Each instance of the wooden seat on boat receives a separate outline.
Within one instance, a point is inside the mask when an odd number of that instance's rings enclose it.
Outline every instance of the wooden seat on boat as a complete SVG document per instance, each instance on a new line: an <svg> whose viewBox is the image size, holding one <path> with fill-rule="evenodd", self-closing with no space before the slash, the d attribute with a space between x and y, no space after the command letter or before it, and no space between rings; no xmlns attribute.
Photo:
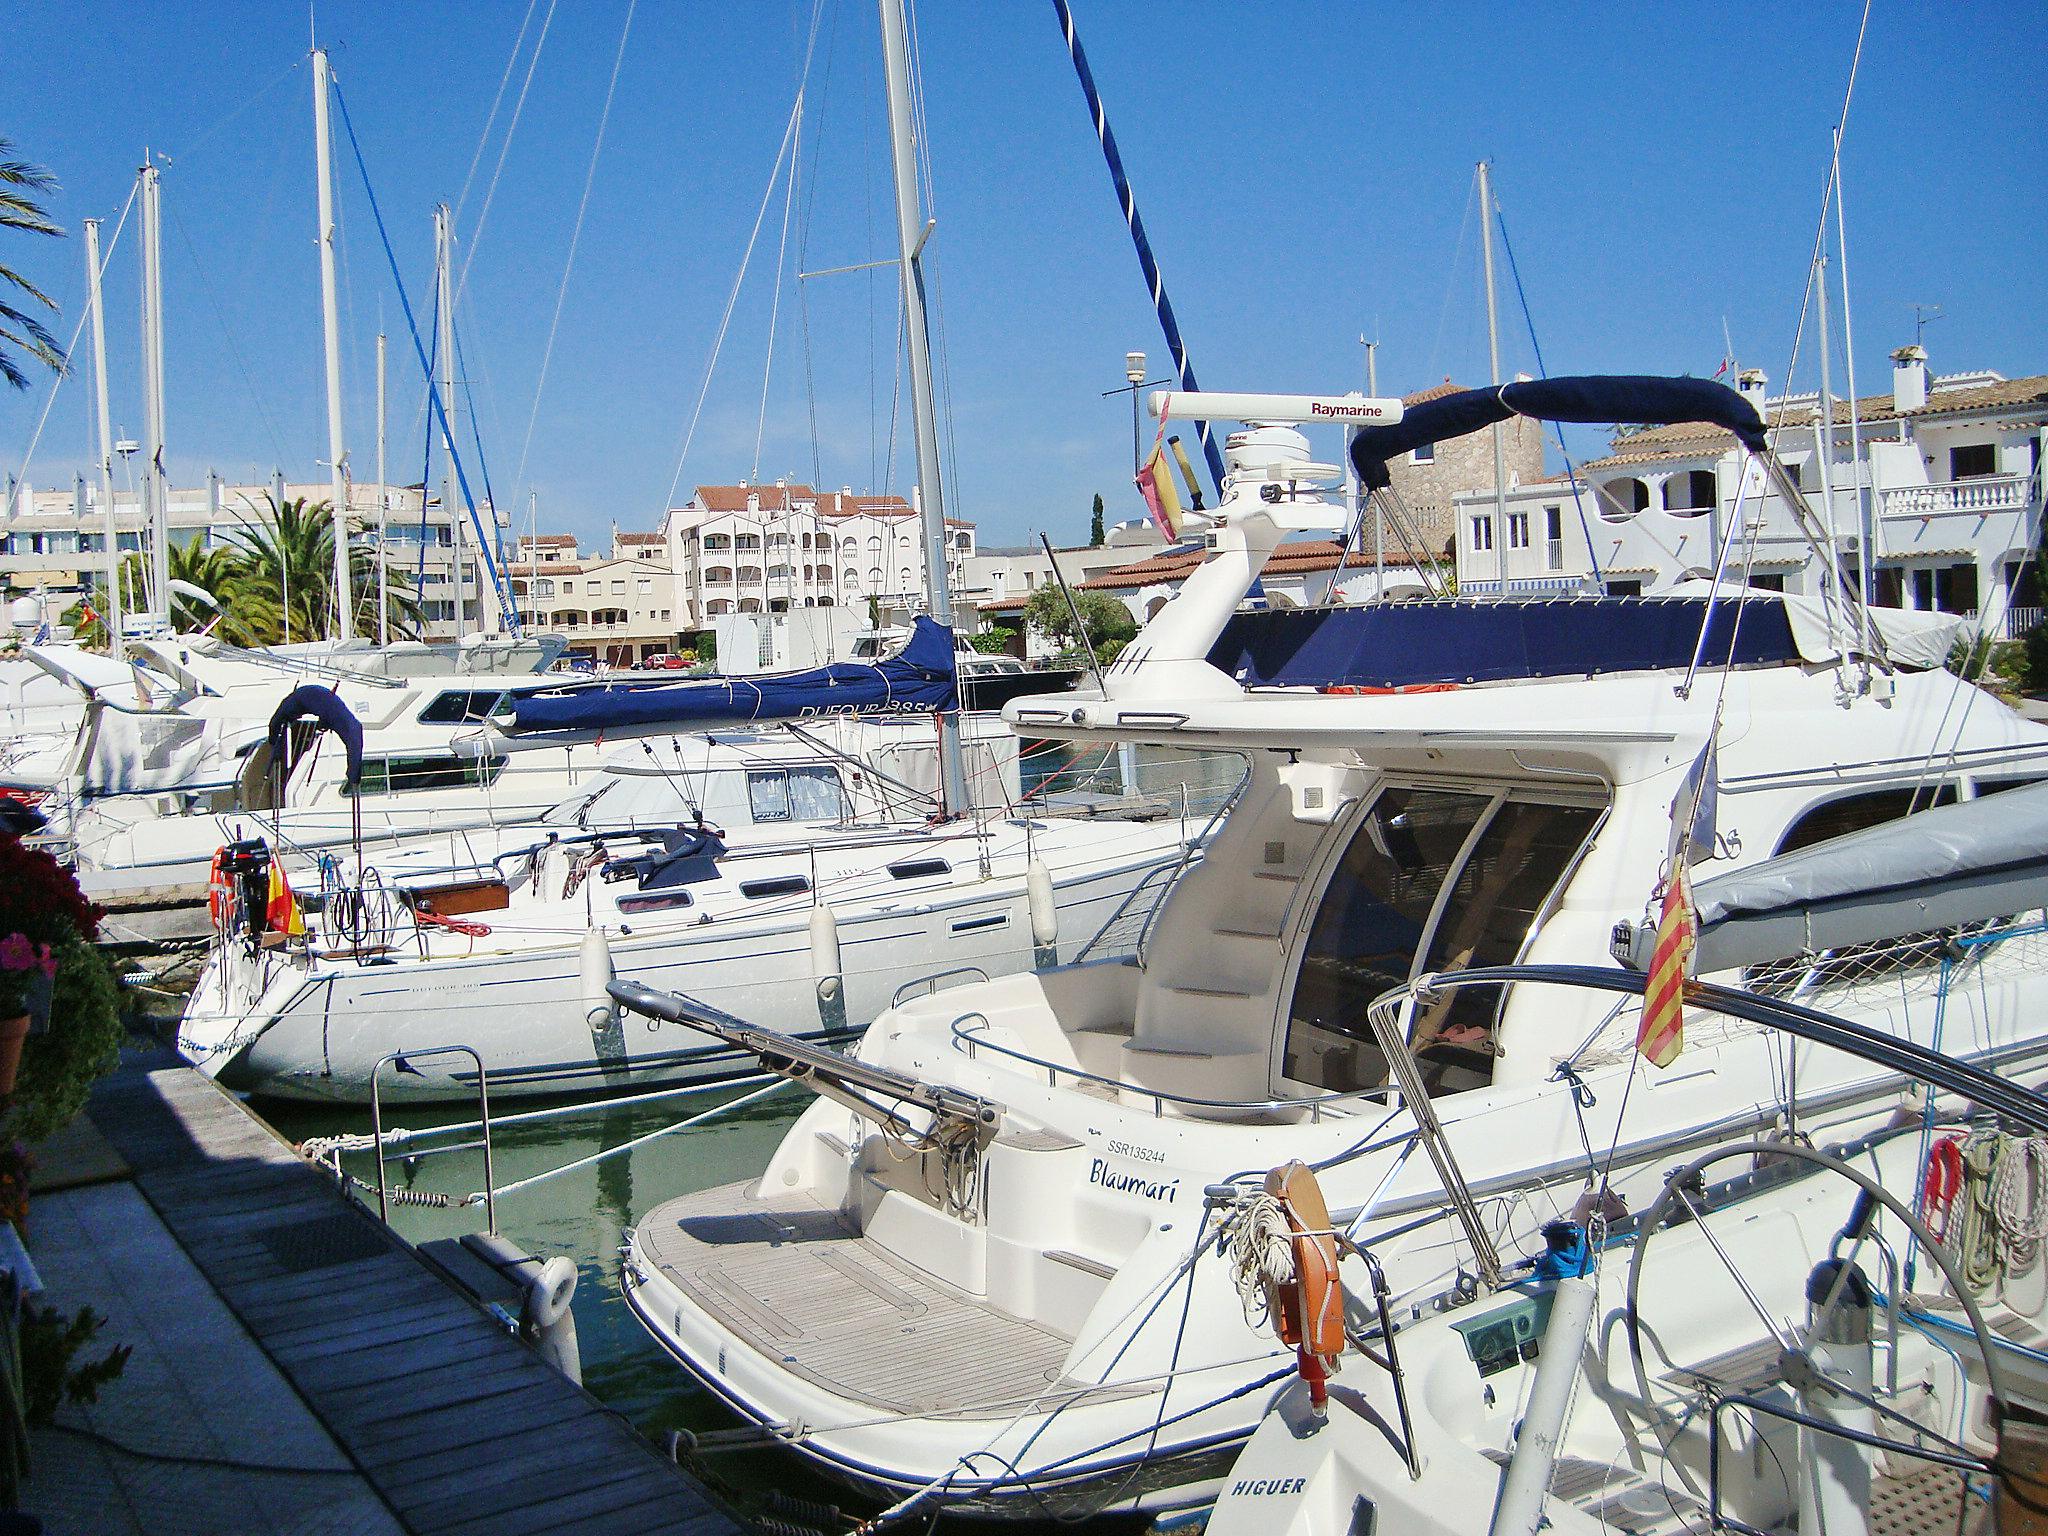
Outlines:
<svg viewBox="0 0 2048 1536"><path fill-rule="evenodd" d="M637 1229L641 1250L666 1278L731 1332L789 1370L845 1398L891 1412L1005 1419L1029 1403L1055 1403L1079 1389L1060 1375L1072 1340L942 1285L857 1233L846 1218L803 1195L750 1195L753 1185L742 1181L672 1200L652 1210Z"/></svg>

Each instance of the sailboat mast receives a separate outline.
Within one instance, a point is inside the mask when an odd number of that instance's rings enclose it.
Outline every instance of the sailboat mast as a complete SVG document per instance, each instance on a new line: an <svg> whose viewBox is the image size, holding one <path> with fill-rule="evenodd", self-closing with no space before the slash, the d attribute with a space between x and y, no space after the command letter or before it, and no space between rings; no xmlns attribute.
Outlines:
<svg viewBox="0 0 2048 1536"><path fill-rule="evenodd" d="M387 396L386 384L387 336L380 332L376 338L376 428L378 535L377 544L377 580L378 584L377 637L380 647L389 645L388 542L389 511L386 456Z"/></svg>
<svg viewBox="0 0 2048 1536"><path fill-rule="evenodd" d="M450 523L455 638L460 640L467 631L465 585L466 541L464 525L458 507L458 489L454 475L456 448L454 432L455 413L452 266L452 214L445 203L435 209L437 284L436 324L439 361L437 385L442 405L440 416L446 452L440 500Z"/></svg>
<svg viewBox="0 0 2048 1536"><path fill-rule="evenodd" d="M1493 204L1490 187L1490 164L1483 159L1477 166L1478 196L1481 208L1485 292L1488 328L1490 381L1497 387L1502 383L1499 350L1493 245ZM1496 421L1491 428L1495 486L1495 549L1500 582L1499 593L1504 599L1508 589L1506 553L1508 538L1505 498L1506 471L1503 425Z"/></svg>
<svg viewBox="0 0 2048 1536"><path fill-rule="evenodd" d="M354 618L351 581L335 252L336 224L334 212L330 122L330 66L325 49L313 49L315 122L321 295L334 560L335 639L342 642L354 637Z"/></svg>
<svg viewBox="0 0 2048 1536"><path fill-rule="evenodd" d="M150 608L160 614L166 631L172 628L168 562L167 476L164 461L166 425L165 421L161 249L161 215L159 170L147 159L140 171L141 193L142 292L141 297L142 364L145 413L145 448L144 495L150 544L151 591L146 599Z"/></svg>
<svg viewBox="0 0 2048 1536"><path fill-rule="evenodd" d="M879 0L902 268L902 284L917 459L919 501L924 537L931 618L951 630L953 618L948 569L948 550L921 260L926 234L918 190L907 32L903 0ZM969 809L956 712L944 712L940 718L940 769L945 808L957 814Z"/></svg>
<svg viewBox="0 0 2048 1536"><path fill-rule="evenodd" d="M97 439L99 480L108 575L107 600L110 609L104 620L110 637L109 650L117 659L122 653L122 598L120 590L120 552L112 472L113 449L106 356L99 219L83 220L85 254L88 266L88 297L95 390L95 420Z"/></svg>
<svg viewBox="0 0 2048 1536"><path fill-rule="evenodd" d="M1831 629L1837 607L1847 608L1846 585L1841 579L1841 547L1832 485L1834 442L1830 361L1831 340L1827 302L1828 256L1818 258L1815 284L1819 333L1819 364L1820 396L1817 404L1815 438L1817 463L1828 546L1828 582L1834 593L1828 605ZM1869 551L1859 549L1859 566L1868 562Z"/></svg>

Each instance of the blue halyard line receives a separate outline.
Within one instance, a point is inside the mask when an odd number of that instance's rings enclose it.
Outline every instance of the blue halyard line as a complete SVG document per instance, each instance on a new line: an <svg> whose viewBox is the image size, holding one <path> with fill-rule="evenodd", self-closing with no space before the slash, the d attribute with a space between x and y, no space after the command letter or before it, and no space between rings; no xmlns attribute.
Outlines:
<svg viewBox="0 0 2048 1536"><path fill-rule="evenodd" d="M394 281L415 352L428 382L429 398L435 419L447 440L452 464L468 515L477 532L478 550L501 605L501 614L513 635L520 633L516 608L509 601L509 589L491 555L476 508L475 500L448 422L445 404L433 379L432 366L413 311L358 140L338 81L330 83ZM422 486L423 516L426 492Z"/></svg>
<svg viewBox="0 0 2048 1536"><path fill-rule="evenodd" d="M430 423L424 434L424 452L421 485L421 503L415 576L415 591L424 605L425 568L425 551L428 541L427 488L432 482L431 472L432 450L435 434ZM427 377L431 384L438 346L438 333L427 360ZM439 299L439 273L437 268L433 298L437 307Z"/></svg>
<svg viewBox="0 0 2048 1536"><path fill-rule="evenodd" d="M461 389L471 411L472 437L484 485L486 500L494 509L492 532L498 564L503 567L506 562L503 540L503 530L495 514L497 506L480 431L479 418L460 341L460 335L457 331L454 335L455 360L462 379Z"/></svg>
<svg viewBox="0 0 2048 1536"><path fill-rule="evenodd" d="M1082 47L1067 0L1054 0L1059 22L1107 162L1116 195L1135 244L1147 290L1153 300L1183 391L1199 391L1192 365L1130 187L1119 152ZM1195 422L1203 451L1221 502L1225 464L1206 421Z"/></svg>
<svg viewBox="0 0 2048 1536"><path fill-rule="evenodd" d="M1492 210L1481 210L1496 221L1500 229L1503 247L1531 341L1539 372L1546 379L1549 373L1543 358L1503 215L1497 207ZM1586 541L1594 580L1600 580L1599 558L1585 513L1578 476L1559 423L1553 422L1553 431L1564 459L1577 513Z"/></svg>

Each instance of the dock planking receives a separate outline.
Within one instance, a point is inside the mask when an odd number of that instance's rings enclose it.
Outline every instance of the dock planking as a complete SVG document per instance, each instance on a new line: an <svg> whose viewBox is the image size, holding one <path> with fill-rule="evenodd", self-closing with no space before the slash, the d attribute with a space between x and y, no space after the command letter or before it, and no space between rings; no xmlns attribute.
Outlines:
<svg viewBox="0 0 2048 1536"><path fill-rule="evenodd" d="M223 1300L406 1529L427 1536L479 1536L508 1529L737 1536L741 1523L602 1404L551 1369L478 1307L445 1284L401 1241L346 1198L228 1094L166 1052L133 1059L95 1090L91 1118L131 1167L136 1186Z"/></svg>

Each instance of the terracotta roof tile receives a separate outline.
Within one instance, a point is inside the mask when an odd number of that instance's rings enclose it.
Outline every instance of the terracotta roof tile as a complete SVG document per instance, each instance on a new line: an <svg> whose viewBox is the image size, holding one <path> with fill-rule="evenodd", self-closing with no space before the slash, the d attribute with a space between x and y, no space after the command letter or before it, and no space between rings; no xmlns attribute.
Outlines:
<svg viewBox="0 0 2048 1536"><path fill-rule="evenodd" d="M1198 548L1171 551L1107 571L1079 584L1083 590L1118 590L1184 580L1204 561L1205 550ZM1264 567L1265 576L1299 575L1335 569L1339 563L1339 547L1334 541L1318 540L1281 544ZM1373 562L1370 555L1354 550L1342 562L1346 569L1371 569ZM1408 562L1396 560L1388 564L1405 566Z"/></svg>
<svg viewBox="0 0 2048 1536"><path fill-rule="evenodd" d="M2038 375L1986 385L1934 390L1924 406L1901 414L1891 393L1859 398L1855 414L1864 423L1899 420L1902 415L1917 420L2008 407L2048 403L2048 375ZM1650 427L1614 438L1615 453L1580 467L1605 468L1689 458L1718 456L1733 444L1733 435L1709 423L1693 422ZM1772 408L1765 417L1769 427L1810 427L1821 418L1818 403ZM1832 401L1831 419L1845 425L1851 417L1847 399Z"/></svg>

